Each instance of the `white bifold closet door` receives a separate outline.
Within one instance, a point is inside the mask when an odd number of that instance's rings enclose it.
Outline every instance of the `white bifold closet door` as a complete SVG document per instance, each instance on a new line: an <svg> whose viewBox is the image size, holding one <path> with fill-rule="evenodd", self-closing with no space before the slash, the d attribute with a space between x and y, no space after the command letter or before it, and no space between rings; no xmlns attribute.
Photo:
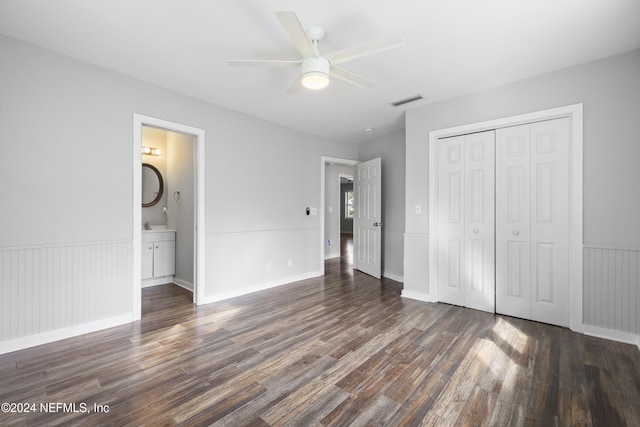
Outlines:
<svg viewBox="0 0 640 427"><path fill-rule="evenodd" d="M495 130L472 134L438 139L438 162L437 213L438 229L437 252L437 278L438 300L445 302L491 312L495 312L495 267L494 188Z"/></svg>
<svg viewBox="0 0 640 427"><path fill-rule="evenodd" d="M496 312L522 318L563 326L569 326L569 160L570 126L568 117L501 129L496 132Z"/></svg>

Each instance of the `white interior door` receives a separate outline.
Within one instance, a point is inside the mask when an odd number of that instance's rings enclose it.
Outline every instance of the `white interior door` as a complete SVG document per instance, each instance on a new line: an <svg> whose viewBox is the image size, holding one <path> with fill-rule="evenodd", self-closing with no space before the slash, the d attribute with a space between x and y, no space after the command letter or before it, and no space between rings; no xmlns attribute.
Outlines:
<svg viewBox="0 0 640 427"><path fill-rule="evenodd" d="M437 213L438 223L437 246L437 275L438 301L464 306L464 250L465 228L464 165L464 136L438 139L438 171L437 188L438 208Z"/></svg>
<svg viewBox="0 0 640 427"><path fill-rule="evenodd" d="M569 184L569 149L570 137L569 118L563 118L498 130L497 135L496 252L497 285L496 290L496 312L562 326L569 326L569 205L570 201Z"/></svg>
<svg viewBox="0 0 640 427"><path fill-rule="evenodd" d="M437 278L438 300L454 304L491 312L495 310L494 205L494 130L442 139L438 141L437 220Z"/></svg>
<svg viewBox="0 0 640 427"><path fill-rule="evenodd" d="M381 208L381 180L382 176L381 169L381 158L376 158L356 165L354 184L354 204L355 208L354 219L354 268L377 278L381 278L381 229L382 225Z"/></svg>
<svg viewBox="0 0 640 427"><path fill-rule="evenodd" d="M532 278L532 320L563 326L569 326L569 194L569 151L570 135L568 118L553 120L531 124L531 161L532 178L531 182L532 194L531 202L532 226L531 234Z"/></svg>
<svg viewBox="0 0 640 427"><path fill-rule="evenodd" d="M530 211L531 207L530 162L530 125L525 125L499 129L496 133L496 312L527 319L531 319L531 255L530 251L531 237Z"/></svg>
<svg viewBox="0 0 640 427"><path fill-rule="evenodd" d="M495 130L465 136L466 151L465 160L465 195L466 199L465 208L466 285L465 294L465 307L491 312L495 312L495 208L494 204L495 184L494 172L495 166Z"/></svg>

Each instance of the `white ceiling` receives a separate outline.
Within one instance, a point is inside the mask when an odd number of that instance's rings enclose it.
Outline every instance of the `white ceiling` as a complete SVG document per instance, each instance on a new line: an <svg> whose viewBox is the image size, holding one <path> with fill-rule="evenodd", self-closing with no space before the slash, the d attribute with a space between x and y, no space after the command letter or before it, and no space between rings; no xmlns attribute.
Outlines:
<svg viewBox="0 0 640 427"><path fill-rule="evenodd" d="M404 127L404 110L420 105L640 48L640 0L325 0L321 1L275 0L0 0L0 33L182 93L312 134L339 140L361 142ZM296 68L229 67L225 59L299 59L299 54L274 15L273 11L294 9L305 26L322 25L328 33L319 47L322 54L402 32L407 45L341 65L376 82L374 89L362 89L334 79L327 89L317 92L305 91L296 95L285 94L297 77ZM421 94L424 100L401 107L391 107L390 102ZM374 134L362 132L367 127L376 128Z"/></svg>

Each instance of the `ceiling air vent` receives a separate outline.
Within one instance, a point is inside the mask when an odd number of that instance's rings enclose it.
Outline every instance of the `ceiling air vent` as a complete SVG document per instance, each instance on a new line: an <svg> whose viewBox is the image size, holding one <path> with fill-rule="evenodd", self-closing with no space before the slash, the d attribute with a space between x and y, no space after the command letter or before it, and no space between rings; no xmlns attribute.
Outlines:
<svg viewBox="0 0 640 427"><path fill-rule="evenodd" d="M417 95L412 97L401 100L394 102L393 102L390 104L396 107L409 103L417 101L422 99L424 98L420 95Z"/></svg>

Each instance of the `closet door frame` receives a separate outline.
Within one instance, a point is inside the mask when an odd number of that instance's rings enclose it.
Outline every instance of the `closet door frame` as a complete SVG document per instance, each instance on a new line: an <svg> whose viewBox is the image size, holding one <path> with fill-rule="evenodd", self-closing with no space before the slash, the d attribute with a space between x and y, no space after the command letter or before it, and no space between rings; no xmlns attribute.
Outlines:
<svg viewBox="0 0 640 427"><path fill-rule="evenodd" d="M437 142L439 138L454 136L519 125L564 117L569 117L570 121L570 191L569 270L569 329L578 332L583 332L582 313L583 296L582 265L583 231L583 103L566 106L464 125L436 130L429 132L429 273L429 300L438 301L437 289L438 265L437 251L438 233L438 204L437 194L438 184L438 146Z"/></svg>

